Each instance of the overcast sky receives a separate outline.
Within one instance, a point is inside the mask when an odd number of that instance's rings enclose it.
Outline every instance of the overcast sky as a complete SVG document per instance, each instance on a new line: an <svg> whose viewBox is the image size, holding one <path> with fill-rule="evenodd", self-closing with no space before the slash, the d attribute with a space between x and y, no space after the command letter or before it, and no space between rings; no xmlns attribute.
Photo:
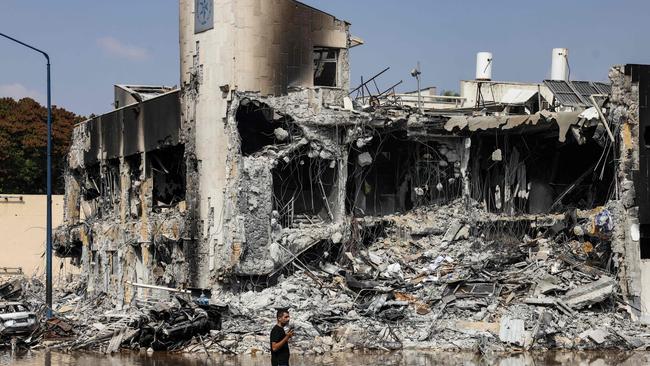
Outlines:
<svg viewBox="0 0 650 366"><path fill-rule="evenodd" d="M650 47L647 36L650 22L650 0L547 0L542 2L525 0L462 0L307 0L303 1L352 23L352 33L365 41L365 45L352 49L352 84L356 85L362 75L368 77L388 66L392 69L380 78L380 88L404 80L402 90L414 90L416 85L408 73L420 60L424 86L435 85L440 89L458 90L458 80L474 78L475 52L489 51L494 53L493 78L498 80L541 81L550 74L551 48L568 47L572 80L606 80L609 66L619 63L650 63ZM116 83L177 85L179 81L178 38L178 0L122 0L100 1L76 0L0 0L0 31L50 52L53 68L53 103L84 115L110 111L113 98L112 85ZM43 102L45 93L45 64L42 56L0 38L0 96L33 97Z"/></svg>

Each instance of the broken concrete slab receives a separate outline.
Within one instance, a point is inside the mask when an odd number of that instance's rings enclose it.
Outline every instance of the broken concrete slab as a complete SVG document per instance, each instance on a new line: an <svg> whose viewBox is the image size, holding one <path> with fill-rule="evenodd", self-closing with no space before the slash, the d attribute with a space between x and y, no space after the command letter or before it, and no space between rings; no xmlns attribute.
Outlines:
<svg viewBox="0 0 650 366"><path fill-rule="evenodd" d="M383 263L383 259L378 255L377 254L372 252L368 252L368 258L370 261L372 263L378 266L382 264Z"/></svg>
<svg viewBox="0 0 650 366"><path fill-rule="evenodd" d="M369 165L372 164L373 160L371 156L368 152L361 153L358 157L357 161L359 166L364 167Z"/></svg>
<svg viewBox="0 0 650 366"><path fill-rule="evenodd" d="M600 277L600 279L589 284L580 286L567 292L562 298L565 303L574 309L580 309L603 301L613 296L617 285L615 280L613 278L606 276Z"/></svg>
<svg viewBox="0 0 650 366"><path fill-rule="evenodd" d="M590 329L583 332L578 336L582 339L589 339L593 341L597 344L599 345L605 342L607 337L611 334L606 330L601 328L598 328L594 329Z"/></svg>
<svg viewBox="0 0 650 366"><path fill-rule="evenodd" d="M284 141L289 137L289 133L285 129L278 127L280 128L276 128L274 131L275 138L279 141Z"/></svg>
<svg viewBox="0 0 650 366"><path fill-rule="evenodd" d="M520 346L524 346L526 341L527 336L527 332L525 330L525 323L523 319L512 318L508 316L504 316L501 320L499 332L499 339L503 342L508 344L512 344Z"/></svg>
<svg viewBox="0 0 650 366"><path fill-rule="evenodd" d="M456 236L463 226L461 222L459 221L452 221L449 225L449 226L442 239L443 241L450 242L454 240Z"/></svg>
<svg viewBox="0 0 650 366"><path fill-rule="evenodd" d="M454 241L463 240L468 239L470 235L470 226L468 225L464 225L456 234L454 237Z"/></svg>
<svg viewBox="0 0 650 366"><path fill-rule="evenodd" d="M576 312L568 305L560 299L548 296L542 296L538 297L532 298L527 298L523 300L524 303L532 305L545 306L554 306L560 311L565 314L570 316L575 315Z"/></svg>
<svg viewBox="0 0 650 366"><path fill-rule="evenodd" d="M535 295L539 295L546 294L552 291L562 291L566 289L562 286L561 281L557 276L545 276L539 280L536 285L534 292Z"/></svg>
<svg viewBox="0 0 650 366"><path fill-rule="evenodd" d="M496 322L487 322L483 321L475 322L461 320L456 323L456 328L460 329L477 331L484 332L489 332L496 335L500 333L500 323Z"/></svg>

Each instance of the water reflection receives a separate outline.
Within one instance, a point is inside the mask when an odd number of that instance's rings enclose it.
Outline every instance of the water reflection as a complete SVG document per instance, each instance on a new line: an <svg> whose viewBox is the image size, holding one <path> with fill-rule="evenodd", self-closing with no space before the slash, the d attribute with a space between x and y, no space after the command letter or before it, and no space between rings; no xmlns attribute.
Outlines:
<svg viewBox="0 0 650 366"><path fill-rule="evenodd" d="M412 351L402 351L404 352L380 353L354 352L324 356L301 357L294 354L291 361L292 366L311 365L322 366L374 365L400 366L404 365L425 366L442 365L475 366L492 365L505 366L576 365L580 366L639 365L650 365L650 352L550 352L511 354L484 356L466 353L434 352L428 353ZM270 366L270 357L260 356L253 357L249 356L232 357L228 356L183 355L156 353L152 355L133 353L123 353L111 356L89 353L52 353L43 351L14 355L0 352L0 365L34 366L69 365L110 366L158 366L169 365L188 366L209 365L240 366Z"/></svg>

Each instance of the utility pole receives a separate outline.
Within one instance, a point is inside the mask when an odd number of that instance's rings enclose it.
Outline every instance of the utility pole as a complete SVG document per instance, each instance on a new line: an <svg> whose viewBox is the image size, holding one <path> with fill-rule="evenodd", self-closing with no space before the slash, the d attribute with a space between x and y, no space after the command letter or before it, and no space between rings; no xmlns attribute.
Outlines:
<svg viewBox="0 0 650 366"><path fill-rule="evenodd" d="M50 56L45 52L5 34L0 33L1 36L41 54L45 57L47 69L47 167L47 202L46 235L46 304L47 306L46 313L48 320L52 315L52 163L51 159L52 147L52 131L51 98Z"/></svg>
<svg viewBox="0 0 650 366"><path fill-rule="evenodd" d="M417 99L418 110L421 114L422 112L421 89L420 78L421 73L420 68L420 63L418 60L417 67L411 71L411 76L415 77L417 81L418 101Z"/></svg>

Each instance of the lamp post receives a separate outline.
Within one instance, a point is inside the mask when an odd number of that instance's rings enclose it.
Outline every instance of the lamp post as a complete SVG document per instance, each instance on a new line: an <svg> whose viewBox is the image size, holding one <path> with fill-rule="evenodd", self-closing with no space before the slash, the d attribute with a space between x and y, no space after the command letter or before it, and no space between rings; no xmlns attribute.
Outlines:
<svg viewBox="0 0 650 366"><path fill-rule="evenodd" d="M47 168L47 207L46 230L46 292L47 318L51 318L52 314L52 196L52 163L51 159L52 145L52 132L51 109L51 93L50 70L50 60L49 55L45 52L0 32L1 36L37 52L42 54L46 58L47 64Z"/></svg>

